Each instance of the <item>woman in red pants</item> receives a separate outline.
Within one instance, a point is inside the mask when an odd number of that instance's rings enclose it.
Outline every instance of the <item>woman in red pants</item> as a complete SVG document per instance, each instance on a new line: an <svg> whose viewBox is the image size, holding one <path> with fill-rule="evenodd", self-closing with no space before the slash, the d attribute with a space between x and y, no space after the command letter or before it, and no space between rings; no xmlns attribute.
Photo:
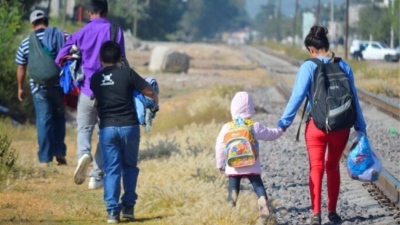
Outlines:
<svg viewBox="0 0 400 225"><path fill-rule="evenodd" d="M308 116L307 121L308 121L305 132L305 137L309 158L310 171L309 180L309 184L312 207L312 212L311 225L317 225L321 224L321 190L324 167L326 167L328 196L328 217L330 221L335 222L340 221L341 217L337 214L336 209L340 186L340 177L339 164L340 158L344 150L349 136L350 128L339 129L332 131L328 129L318 129L312 115L313 113L311 105L314 105L312 88L314 72L318 66L315 61L308 60L303 63L299 69L290 99L278 125L286 130L290 126L293 121L297 111L307 95L309 99L306 112ZM313 26L305 39L304 43L309 52L310 56L319 60L318 63L330 63L332 58L328 56L329 46L329 42L327 36L328 31L325 27ZM349 86L354 97L353 102L355 109L355 118L354 127L356 131L366 133L366 126L359 103L356 90L352 71L349 65L343 60L336 61L349 80ZM326 149L328 149L327 157L325 158Z"/></svg>

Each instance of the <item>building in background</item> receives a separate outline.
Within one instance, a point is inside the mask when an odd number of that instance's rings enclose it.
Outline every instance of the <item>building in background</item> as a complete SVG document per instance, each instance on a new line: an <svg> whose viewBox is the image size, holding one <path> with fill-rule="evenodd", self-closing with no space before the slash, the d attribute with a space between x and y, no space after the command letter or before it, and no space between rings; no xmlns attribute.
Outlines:
<svg viewBox="0 0 400 225"><path fill-rule="evenodd" d="M316 20L314 15L315 14L310 12L307 12L303 13L303 20L302 29L303 39L301 40L304 40L308 34L310 30L310 28L314 25L315 25Z"/></svg>
<svg viewBox="0 0 400 225"><path fill-rule="evenodd" d="M343 37L343 26L341 22L331 21L329 21L329 25L328 28L329 32L328 34L331 41L338 42L338 40L341 38L339 37Z"/></svg>
<svg viewBox="0 0 400 225"><path fill-rule="evenodd" d="M356 4L354 5L350 5L349 10L349 26L355 28L353 27L358 27L358 23L360 19L359 18L359 12L362 7L364 7L364 5L362 4Z"/></svg>

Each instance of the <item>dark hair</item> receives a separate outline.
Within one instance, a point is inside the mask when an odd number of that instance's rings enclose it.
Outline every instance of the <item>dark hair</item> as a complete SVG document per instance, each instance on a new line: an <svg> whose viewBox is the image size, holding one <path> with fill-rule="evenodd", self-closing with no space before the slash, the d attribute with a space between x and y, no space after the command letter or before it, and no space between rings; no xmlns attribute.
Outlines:
<svg viewBox="0 0 400 225"><path fill-rule="evenodd" d="M107 0L91 0L88 9L89 7L89 11L93 14L98 14L102 16L104 13L108 12L108 5Z"/></svg>
<svg viewBox="0 0 400 225"><path fill-rule="evenodd" d="M39 25L43 25L48 26L49 22L48 18L44 17L42 18L41 18L32 22L33 26L35 26L35 27Z"/></svg>
<svg viewBox="0 0 400 225"><path fill-rule="evenodd" d="M117 63L120 59L122 55L121 48L119 44L113 41L108 41L104 43L103 43L100 50L100 57L103 63Z"/></svg>
<svg viewBox="0 0 400 225"><path fill-rule="evenodd" d="M330 44L327 37L328 31L329 30L325 27L315 25L310 29L309 33L306 37L304 41L305 47L308 49L309 46L315 47L318 51L320 49L324 49L327 51L329 50Z"/></svg>

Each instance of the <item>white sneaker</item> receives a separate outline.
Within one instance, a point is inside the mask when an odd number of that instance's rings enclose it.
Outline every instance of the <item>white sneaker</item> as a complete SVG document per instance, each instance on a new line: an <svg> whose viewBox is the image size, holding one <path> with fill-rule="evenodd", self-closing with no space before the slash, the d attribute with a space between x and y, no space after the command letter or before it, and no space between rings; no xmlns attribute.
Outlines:
<svg viewBox="0 0 400 225"><path fill-rule="evenodd" d="M100 189L104 187L104 183L102 179L100 178L98 178L90 177L89 182L88 188L92 190L96 189Z"/></svg>
<svg viewBox="0 0 400 225"><path fill-rule="evenodd" d="M87 175L88 168L91 162L91 159L89 155L87 154L85 154L79 159L77 167L74 173L74 182L79 185L83 183L84 183L85 180Z"/></svg>

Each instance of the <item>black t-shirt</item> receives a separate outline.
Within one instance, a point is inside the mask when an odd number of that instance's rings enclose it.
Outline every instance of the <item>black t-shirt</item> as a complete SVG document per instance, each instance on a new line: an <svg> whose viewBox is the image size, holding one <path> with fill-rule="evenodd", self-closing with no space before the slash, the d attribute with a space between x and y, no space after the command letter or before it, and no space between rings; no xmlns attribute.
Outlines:
<svg viewBox="0 0 400 225"><path fill-rule="evenodd" d="M129 68L106 67L101 71L97 72L91 77L90 86L91 90L92 90L97 101L97 109L100 120L99 128L103 128L113 126L131 126L139 124L136 111L134 106L133 95L133 90L135 89L141 91L148 85L147 82L134 71Z"/></svg>

